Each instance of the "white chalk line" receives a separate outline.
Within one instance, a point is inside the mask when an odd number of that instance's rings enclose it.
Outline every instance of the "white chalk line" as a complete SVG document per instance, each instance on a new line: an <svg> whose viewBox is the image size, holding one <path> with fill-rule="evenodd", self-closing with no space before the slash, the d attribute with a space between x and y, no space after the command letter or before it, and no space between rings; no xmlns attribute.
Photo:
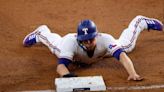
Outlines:
<svg viewBox="0 0 164 92"><path fill-rule="evenodd" d="M20 92L55 92L55 90L34 90L32 91L17 91Z"/></svg>
<svg viewBox="0 0 164 92"><path fill-rule="evenodd" d="M164 88L164 84L160 84L162 85L150 85L136 86L127 86L113 87L107 87L107 90L141 90L154 89L160 89ZM17 91L20 92L55 92L55 90L36 90L34 91Z"/></svg>
<svg viewBox="0 0 164 92"><path fill-rule="evenodd" d="M164 84L160 85L154 85L140 86L129 86L115 87L107 87L107 90L140 90L153 89L159 89L164 88Z"/></svg>

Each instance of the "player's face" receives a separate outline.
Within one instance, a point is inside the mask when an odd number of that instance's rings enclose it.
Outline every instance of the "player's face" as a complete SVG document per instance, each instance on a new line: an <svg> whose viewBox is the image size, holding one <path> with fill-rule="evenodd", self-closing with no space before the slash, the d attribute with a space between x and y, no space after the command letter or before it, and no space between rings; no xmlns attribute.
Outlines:
<svg viewBox="0 0 164 92"><path fill-rule="evenodd" d="M88 50L94 50L94 49L96 45L96 39L94 37L93 39L89 39L89 40L82 41L82 43L87 49Z"/></svg>

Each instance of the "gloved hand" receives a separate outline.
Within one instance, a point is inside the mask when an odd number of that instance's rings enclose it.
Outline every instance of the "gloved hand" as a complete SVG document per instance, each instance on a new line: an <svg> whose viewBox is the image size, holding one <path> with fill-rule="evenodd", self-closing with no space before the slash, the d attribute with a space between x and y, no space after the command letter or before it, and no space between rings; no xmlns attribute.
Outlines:
<svg viewBox="0 0 164 92"><path fill-rule="evenodd" d="M77 75L73 73L71 73L63 75L63 78L75 77L79 77Z"/></svg>

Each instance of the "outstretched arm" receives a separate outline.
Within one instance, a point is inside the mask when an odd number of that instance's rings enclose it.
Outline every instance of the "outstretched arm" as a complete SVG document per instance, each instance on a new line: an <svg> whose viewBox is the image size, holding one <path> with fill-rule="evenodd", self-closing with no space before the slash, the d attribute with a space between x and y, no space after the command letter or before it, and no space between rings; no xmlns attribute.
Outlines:
<svg viewBox="0 0 164 92"><path fill-rule="evenodd" d="M131 60L126 54L125 52L121 52L120 56L120 60L118 60L122 63L129 75L128 80L131 80L140 81L144 79L140 77L136 72L134 68L133 64Z"/></svg>
<svg viewBox="0 0 164 92"><path fill-rule="evenodd" d="M66 66L63 64L58 64L57 67L57 72L61 77L65 75L70 73Z"/></svg>
<svg viewBox="0 0 164 92"><path fill-rule="evenodd" d="M57 73L62 77L76 77L78 76L74 74L69 72L68 68L67 68L69 64L70 62L71 64L71 60L64 58L59 58L57 68Z"/></svg>

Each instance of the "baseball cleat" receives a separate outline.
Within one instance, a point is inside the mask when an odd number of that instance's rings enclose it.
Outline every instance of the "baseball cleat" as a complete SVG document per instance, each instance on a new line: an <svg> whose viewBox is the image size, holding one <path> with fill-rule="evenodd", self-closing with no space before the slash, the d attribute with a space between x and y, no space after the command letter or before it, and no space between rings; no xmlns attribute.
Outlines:
<svg viewBox="0 0 164 92"><path fill-rule="evenodd" d="M164 25L162 23L161 21L160 23L160 21L156 19L151 18L149 19L145 19L146 22L148 26L148 30L153 29L151 30L155 30L162 31L164 27Z"/></svg>
<svg viewBox="0 0 164 92"><path fill-rule="evenodd" d="M23 41L23 45L27 47L31 46L37 43L36 38L37 34L39 33L38 30L36 30L32 32L25 37Z"/></svg>

